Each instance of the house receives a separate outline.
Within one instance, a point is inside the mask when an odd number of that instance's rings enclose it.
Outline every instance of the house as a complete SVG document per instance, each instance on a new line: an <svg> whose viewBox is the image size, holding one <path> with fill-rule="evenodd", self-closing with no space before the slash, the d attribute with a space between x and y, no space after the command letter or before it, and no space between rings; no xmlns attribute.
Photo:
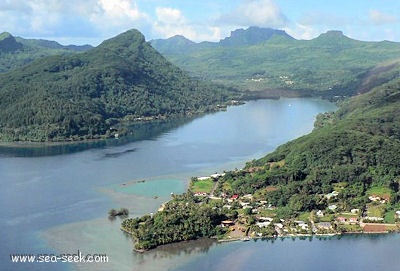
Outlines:
<svg viewBox="0 0 400 271"><path fill-rule="evenodd" d="M351 209L351 213L354 214L358 214L360 211L360 209Z"/></svg>
<svg viewBox="0 0 400 271"><path fill-rule="evenodd" d="M317 216L319 217L323 217L324 215L323 211L322 210L318 210L316 213Z"/></svg>
<svg viewBox="0 0 400 271"><path fill-rule="evenodd" d="M273 218L269 217L259 217L258 220L261 221L267 221L272 222L273 220Z"/></svg>
<svg viewBox="0 0 400 271"><path fill-rule="evenodd" d="M235 222L231 220L225 220L221 222L223 227L225 227L234 226L235 224Z"/></svg>
<svg viewBox="0 0 400 271"><path fill-rule="evenodd" d="M198 182L199 181L202 181L210 179L210 177L197 177Z"/></svg>
<svg viewBox="0 0 400 271"><path fill-rule="evenodd" d="M233 196L232 194L231 200L236 200L240 197L239 196L238 194L234 194Z"/></svg>
<svg viewBox="0 0 400 271"><path fill-rule="evenodd" d="M304 230L308 230L308 226L309 228L308 224L303 221L295 221L295 222L300 228Z"/></svg>
<svg viewBox="0 0 400 271"><path fill-rule="evenodd" d="M333 211L337 209L337 205L336 205L332 204L334 205L330 205L329 204L328 209Z"/></svg>
<svg viewBox="0 0 400 271"><path fill-rule="evenodd" d="M196 192L195 194L194 192L194 196L204 196L202 197L207 196L207 193L203 192Z"/></svg>
<svg viewBox="0 0 400 271"><path fill-rule="evenodd" d="M357 223L358 222L358 218L356 217L351 217L350 219L349 217L349 222L352 223Z"/></svg>
<svg viewBox="0 0 400 271"><path fill-rule="evenodd" d="M320 229L331 229L332 227L331 223L329 222L321 222L317 224L317 227Z"/></svg>
<svg viewBox="0 0 400 271"><path fill-rule="evenodd" d="M271 223L272 222L266 221L262 222L256 222L256 225L261 228L269 226Z"/></svg>
<svg viewBox="0 0 400 271"><path fill-rule="evenodd" d="M382 199L380 197L375 195L372 195L368 197L369 200L375 202L375 201L379 201Z"/></svg>
<svg viewBox="0 0 400 271"><path fill-rule="evenodd" d="M346 222L346 218L344 217L338 217L337 220L341 223L345 223Z"/></svg>
<svg viewBox="0 0 400 271"><path fill-rule="evenodd" d="M397 217L400 218L400 211L397 211L395 212Z"/></svg>
<svg viewBox="0 0 400 271"><path fill-rule="evenodd" d="M284 227L282 223L275 223L274 225L276 228L283 229L283 227Z"/></svg>
<svg viewBox="0 0 400 271"><path fill-rule="evenodd" d="M332 198L336 197L340 194L336 191L332 191L332 192L325 195L325 196L328 200Z"/></svg>
<svg viewBox="0 0 400 271"><path fill-rule="evenodd" d="M242 198L246 199L251 200L253 199L253 195L251 194L247 194L242 197Z"/></svg>
<svg viewBox="0 0 400 271"><path fill-rule="evenodd" d="M365 217L365 220L377 222L383 221L384 219L380 217L367 217L369 216Z"/></svg>
<svg viewBox="0 0 400 271"><path fill-rule="evenodd" d="M224 173L216 173L209 176L214 179L218 179L218 178L223 176L226 174Z"/></svg>

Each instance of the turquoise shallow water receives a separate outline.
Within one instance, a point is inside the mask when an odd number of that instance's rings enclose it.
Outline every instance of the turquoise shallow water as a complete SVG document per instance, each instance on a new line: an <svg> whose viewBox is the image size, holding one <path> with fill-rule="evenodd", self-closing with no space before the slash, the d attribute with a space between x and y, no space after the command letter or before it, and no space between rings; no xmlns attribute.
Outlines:
<svg viewBox="0 0 400 271"><path fill-rule="evenodd" d="M133 194L146 197L161 197L159 196L165 197L169 195L174 192L175 193L183 193L185 190L185 184L183 180L171 179L156 179L154 180L143 180L113 185L111 188L115 191L121 193Z"/></svg>

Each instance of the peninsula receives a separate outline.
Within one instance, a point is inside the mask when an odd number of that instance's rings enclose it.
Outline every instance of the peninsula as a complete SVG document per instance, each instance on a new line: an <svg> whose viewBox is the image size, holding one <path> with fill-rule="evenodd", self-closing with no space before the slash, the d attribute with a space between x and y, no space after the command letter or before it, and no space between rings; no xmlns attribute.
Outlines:
<svg viewBox="0 0 400 271"><path fill-rule="evenodd" d="M318 116L312 133L282 145L273 152L260 159L248 162L244 168L210 176L192 178L189 191L181 195L174 195L171 200L163 205L157 213L137 218L128 218L122 222L121 228L132 235L135 241L135 248L140 251L154 248L160 245L206 237L214 237L221 240L306 234L337 234L351 232L390 232L399 230L400 214L400 129L400 79L389 76L400 71L400 63L391 63L390 66L380 66L369 80L388 78L384 82L366 92L345 101L336 112L325 113Z"/></svg>

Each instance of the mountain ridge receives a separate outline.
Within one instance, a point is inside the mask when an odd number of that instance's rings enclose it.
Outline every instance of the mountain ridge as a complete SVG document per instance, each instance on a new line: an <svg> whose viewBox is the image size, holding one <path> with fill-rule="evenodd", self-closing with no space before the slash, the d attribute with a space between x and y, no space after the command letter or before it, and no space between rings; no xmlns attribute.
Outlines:
<svg viewBox="0 0 400 271"><path fill-rule="evenodd" d="M249 95L262 96L269 96L262 94L271 92L289 96L320 96L331 98L338 96L349 96L357 94L364 76L368 74L369 70L381 63L399 58L400 54L400 43L390 42L367 42L354 40L344 35L342 31L335 30L326 32L311 40L298 40L289 36L284 32L279 32L268 37L260 35L264 38L250 44L244 42L237 46L225 46L218 42L206 42L196 43L185 46L171 43L167 46L160 40L151 44L173 63L194 76L242 89L250 91ZM234 39L228 38L223 40L242 40L246 41L247 33L252 33L254 29L232 31ZM268 33L270 29L256 30Z"/></svg>
<svg viewBox="0 0 400 271"><path fill-rule="evenodd" d="M37 59L47 56L53 55L68 54L85 51L93 47L89 45L84 45L80 46L76 45L70 45L64 46L55 41L52 41L40 39L26 39L19 37L15 37L10 33L4 32L0 34L0 73L21 67Z"/></svg>
<svg viewBox="0 0 400 271"><path fill-rule="evenodd" d="M262 42L266 42L274 36L279 36L290 39L295 39L289 35L283 30L278 30L270 28L264 28L253 26L246 29L237 29L231 32L230 36L226 37L218 42L223 46L235 46L254 45Z"/></svg>

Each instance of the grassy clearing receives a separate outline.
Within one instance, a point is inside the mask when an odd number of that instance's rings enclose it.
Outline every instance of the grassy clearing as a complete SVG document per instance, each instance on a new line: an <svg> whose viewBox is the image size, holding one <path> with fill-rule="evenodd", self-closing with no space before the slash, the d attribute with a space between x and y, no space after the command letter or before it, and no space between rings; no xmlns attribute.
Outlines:
<svg viewBox="0 0 400 271"><path fill-rule="evenodd" d="M275 210L265 209L263 210L261 210L259 214L260 216L267 217L274 217L276 216L276 212Z"/></svg>
<svg viewBox="0 0 400 271"><path fill-rule="evenodd" d="M339 213L341 214L337 216L343 217L347 219L354 218L358 218L359 216L358 214L346 213Z"/></svg>
<svg viewBox="0 0 400 271"><path fill-rule="evenodd" d="M310 216L310 212L305 212L303 213L298 216L298 220L303 221L309 221Z"/></svg>
<svg viewBox="0 0 400 271"><path fill-rule="evenodd" d="M214 183L212 179L211 178L206 180L201 180L195 181L191 183L191 190L196 193L197 192L201 192L210 193L214 185Z"/></svg>
<svg viewBox="0 0 400 271"><path fill-rule="evenodd" d="M330 222L334 220L335 219L335 215L333 214L325 214L324 216L319 218L319 221L322 222Z"/></svg>
<svg viewBox="0 0 400 271"><path fill-rule="evenodd" d="M384 217L385 213L385 206L381 205L376 206L372 205L370 205L369 204L367 213L369 217Z"/></svg>
<svg viewBox="0 0 400 271"><path fill-rule="evenodd" d="M367 195L369 196L374 195L378 196L383 197L389 196L390 197L391 192L392 194L392 190L389 188L381 186L376 186L371 188L367 191Z"/></svg>

